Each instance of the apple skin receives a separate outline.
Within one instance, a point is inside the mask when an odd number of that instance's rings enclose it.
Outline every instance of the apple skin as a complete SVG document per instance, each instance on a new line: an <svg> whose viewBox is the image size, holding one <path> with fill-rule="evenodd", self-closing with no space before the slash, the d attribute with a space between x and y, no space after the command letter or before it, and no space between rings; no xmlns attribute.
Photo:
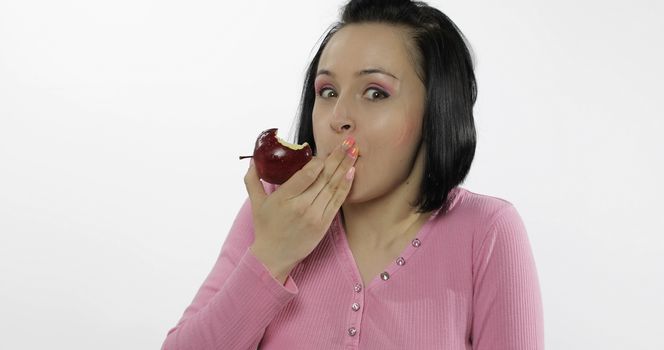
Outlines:
<svg viewBox="0 0 664 350"><path fill-rule="evenodd" d="M272 184L280 185L284 183L312 159L312 151L310 146L306 142L301 145L291 144L277 137L277 128L271 128L260 133L256 141L253 156L253 160L258 174L261 179Z"/></svg>

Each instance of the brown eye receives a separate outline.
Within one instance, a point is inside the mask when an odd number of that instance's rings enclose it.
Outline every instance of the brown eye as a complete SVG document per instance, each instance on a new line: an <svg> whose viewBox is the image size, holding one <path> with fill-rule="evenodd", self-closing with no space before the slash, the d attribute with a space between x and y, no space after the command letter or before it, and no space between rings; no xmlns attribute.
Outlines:
<svg viewBox="0 0 664 350"><path fill-rule="evenodd" d="M319 91L318 95L324 98L332 97L336 97L336 92L330 88L324 88Z"/></svg>
<svg viewBox="0 0 664 350"><path fill-rule="evenodd" d="M374 88L370 88L366 90L366 93L368 93L367 98L372 101L385 99L386 98L390 96L387 93L380 89Z"/></svg>

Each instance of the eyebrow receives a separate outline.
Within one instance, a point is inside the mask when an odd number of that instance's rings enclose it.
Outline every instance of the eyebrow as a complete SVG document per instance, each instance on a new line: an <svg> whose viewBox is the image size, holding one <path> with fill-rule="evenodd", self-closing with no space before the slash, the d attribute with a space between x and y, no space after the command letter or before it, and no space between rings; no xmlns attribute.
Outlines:
<svg viewBox="0 0 664 350"><path fill-rule="evenodd" d="M364 69L356 73L356 76L359 76L371 74L383 74L391 77L397 80L399 80L396 76L390 73L385 70L378 68L371 68L367 69ZM328 75L332 77L336 76L335 75L335 74L328 70L324 69L318 71L316 76L323 75Z"/></svg>

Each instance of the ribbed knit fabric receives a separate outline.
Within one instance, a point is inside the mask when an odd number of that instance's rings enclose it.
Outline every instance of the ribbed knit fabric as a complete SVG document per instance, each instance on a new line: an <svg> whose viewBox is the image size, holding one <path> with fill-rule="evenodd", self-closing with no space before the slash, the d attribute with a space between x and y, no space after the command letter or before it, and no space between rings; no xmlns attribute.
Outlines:
<svg viewBox="0 0 664 350"><path fill-rule="evenodd" d="M537 271L524 224L515 207L506 200L476 193L457 187L451 191L449 210L433 212L416 237L385 270L386 274L376 276L369 285L364 285L348 244L339 212L324 238L311 254L293 269L283 286L248 249L254 239L251 206L248 198L243 204L222 247L216 263L176 326L170 329L162 346L162 350L247 350L350 349L373 350L407 349L544 350L543 311ZM279 186L263 184L269 194Z"/></svg>

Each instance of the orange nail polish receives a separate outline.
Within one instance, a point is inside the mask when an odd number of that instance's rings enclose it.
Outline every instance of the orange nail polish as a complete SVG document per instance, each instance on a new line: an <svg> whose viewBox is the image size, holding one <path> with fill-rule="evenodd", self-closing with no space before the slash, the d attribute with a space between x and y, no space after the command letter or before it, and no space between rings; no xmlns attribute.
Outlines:
<svg viewBox="0 0 664 350"><path fill-rule="evenodd" d="M342 145L343 149L347 151L354 145L355 141L355 140L352 136L348 136Z"/></svg>
<svg viewBox="0 0 664 350"><path fill-rule="evenodd" d="M354 158L358 158L357 157L359 151L357 147L358 146L353 146L352 148L347 151L347 153L350 157Z"/></svg>

